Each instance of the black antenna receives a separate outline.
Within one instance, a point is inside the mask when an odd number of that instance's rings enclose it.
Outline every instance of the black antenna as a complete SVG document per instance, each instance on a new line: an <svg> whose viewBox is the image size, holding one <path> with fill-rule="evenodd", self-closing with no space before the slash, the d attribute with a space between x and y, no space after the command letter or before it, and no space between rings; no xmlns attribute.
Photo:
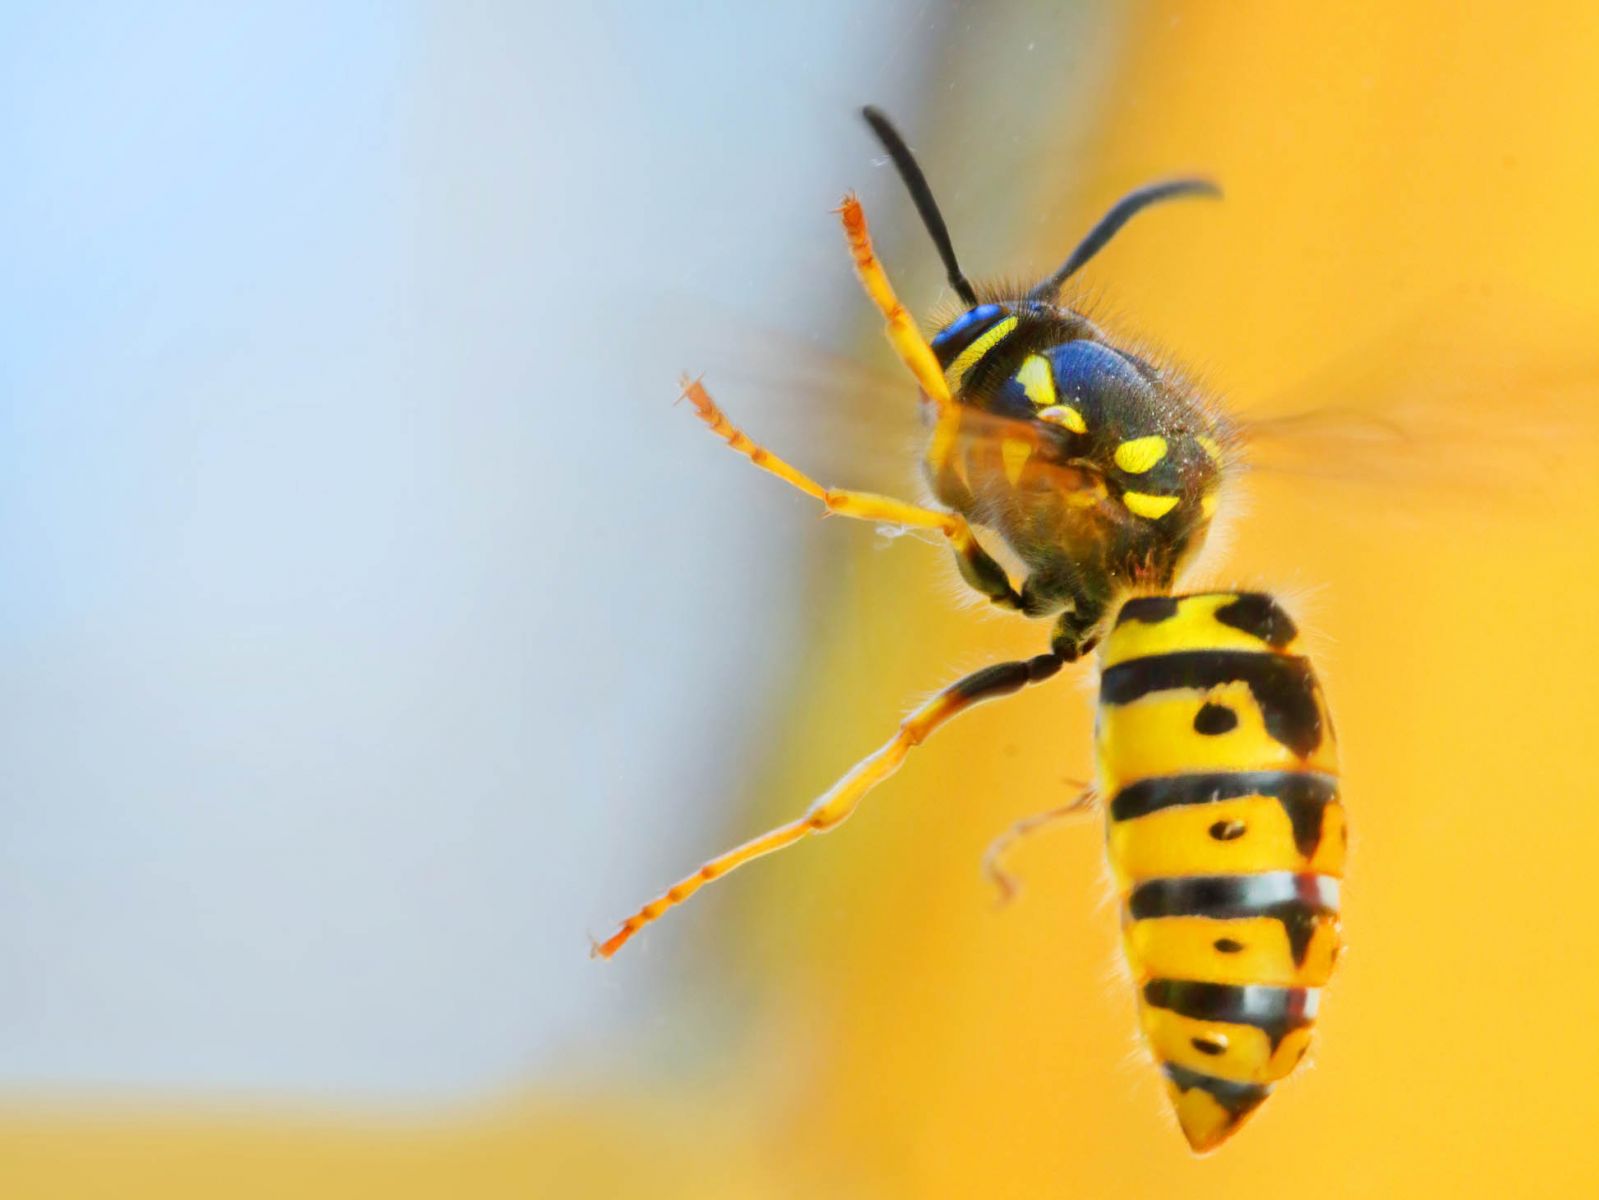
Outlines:
<svg viewBox="0 0 1599 1200"><path fill-rule="evenodd" d="M1053 303L1065 281L1100 251L1131 218L1145 208L1165 200L1185 196L1206 196L1220 198L1222 191L1213 181L1202 178L1182 178L1150 184L1130 192L1115 204L1086 235L1059 269L1029 292L1026 299Z"/></svg>
<svg viewBox="0 0 1599 1200"><path fill-rule="evenodd" d="M872 105L862 109L862 115L889 156L906 186L946 269L948 282L968 307L976 307L978 300L975 290L959 268L947 228L924 175L904 140L886 116Z"/></svg>

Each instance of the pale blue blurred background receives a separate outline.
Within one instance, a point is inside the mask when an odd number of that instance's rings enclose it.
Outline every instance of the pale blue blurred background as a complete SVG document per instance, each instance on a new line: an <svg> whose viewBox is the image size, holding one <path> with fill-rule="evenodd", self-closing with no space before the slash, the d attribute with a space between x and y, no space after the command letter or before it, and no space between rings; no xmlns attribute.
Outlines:
<svg viewBox="0 0 1599 1200"><path fill-rule="evenodd" d="M8 5L0 10L0 745L0 1089L238 1092L402 1103L476 1094L600 1052L586 1032L648 1016L659 953L594 968L585 941L720 839L754 740L773 720L804 629L802 570L820 541L815 515L778 486L761 487L670 402L695 350L775 329L803 343L871 328L828 211L849 185L904 206L854 115L866 99L901 109L931 90L929 44L954 28L941 5L805 5ZM726 399L754 429L800 428L779 401L748 389ZM947 201L958 215L1007 200L956 184Z"/></svg>
<svg viewBox="0 0 1599 1200"><path fill-rule="evenodd" d="M703 444L670 398L683 358L651 328L669 291L780 316L819 285L796 229L812 243L860 139L832 138L848 117L809 65L837 51L830 18L868 27L842 3L780 21L729 3L718 21L683 27L662 9L288 5L246 9L188 5L14 8L0 17L5 285L0 342L0 706L0 1082L13 1085L157 1085L426 1096L502 1082L548 1057L595 1004L620 1004L616 983L584 961L585 935L633 900L647 874L629 817L717 789L729 772L705 744L737 745L760 714L716 694L785 627L793 582L782 548L809 516L739 475L684 464ZM740 69L739 43L760 36L764 73ZM702 136L711 117L748 135L739 147ZM703 574L718 604L674 582Z"/></svg>

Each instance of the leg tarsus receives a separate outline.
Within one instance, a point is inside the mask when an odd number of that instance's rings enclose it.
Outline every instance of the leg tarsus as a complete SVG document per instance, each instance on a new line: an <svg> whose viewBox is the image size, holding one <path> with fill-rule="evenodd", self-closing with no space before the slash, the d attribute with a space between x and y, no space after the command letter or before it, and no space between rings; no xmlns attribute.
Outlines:
<svg viewBox="0 0 1599 1200"><path fill-rule="evenodd" d="M983 668L942 690L904 719L894 737L855 766L801 816L707 862L627 918L610 938L593 949L595 955L609 959L638 931L684 901L705 884L758 857L784 848L811 834L825 832L847 819L871 789L896 772L910 749L922 743L944 723L975 704L1020 690L1030 684L1045 681L1060 670L1064 661L1051 653Z"/></svg>
<svg viewBox="0 0 1599 1200"><path fill-rule="evenodd" d="M681 381L682 389L679 400L686 398L693 404L697 416L715 434L726 442L731 448L749 458L751 462L827 505L827 490L803 473L755 442L732 424L704 387L700 379L685 376Z"/></svg>
<svg viewBox="0 0 1599 1200"><path fill-rule="evenodd" d="M981 864L983 873L995 887L998 893L998 904L1001 908L1012 902L1019 892L1020 886L1015 876L1004 869L1002 860L1018 841L1057 821L1078 815L1092 808L1096 795L1090 786L1085 789L1070 803L1019 820L993 841L984 853Z"/></svg>
<svg viewBox="0 0 1599 1200"><path fill-rule="evenodd" d="M863 208L855 194L845 195L838 210L859 279L864 289L885 320L885 333L897 354L941 415L949 410L953 402L943 371L932 349L897 296L873 247Z"/></svg>
<svg viewBox="0 0 1599 1200"><path fill-rule="evenodd" d="M1001 606L1019 608L1022 600L1000 564L982 546L968 522L961 514L931 509L873 493L826 487L758 444L731 423L698 379L684 378L682 395L691 401L700 419L732 448L750 459L752 463L822 503L826 515L838 515L904 528L932 529L944 535L955 551L963 576L973 587Z"/></svg>

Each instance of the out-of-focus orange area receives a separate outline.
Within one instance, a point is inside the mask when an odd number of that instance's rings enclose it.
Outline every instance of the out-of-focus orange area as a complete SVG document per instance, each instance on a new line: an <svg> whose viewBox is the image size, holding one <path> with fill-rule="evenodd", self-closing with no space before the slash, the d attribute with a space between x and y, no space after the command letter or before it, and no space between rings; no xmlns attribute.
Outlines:
<svg viewBox="0 0 1599 1200"><path fill-rule="evenodd" d="M1310 6L1261 3L1152 5L1138 15L1090 148L1037 146L1050 170L964 186L1029 190L1047 221L1015 234L1027 267L1050 268L1112 196L1155 175L1200 168L1225 184L1224 204L1184 203L1141 216L1087 273L1130 323L1247 407L1292 411L1298 384L1368 416L1384 379L1404 375L1406 422L1432 405L1447 439L1408 422L1399 448L1418 465L1415 485L1361 479L1361 462L1327 464L1351 482L1260 476L1225 559L1191 583L1261 585L1285 594L1311 635L1343 744L1354 847L1344 900L1348 952L1325 998L1312 1061L1219 1153L1192 1158L1136 1035L1095 819L1049 831L1016 852L1023 895L1002 912L976 869L984 845L1016 817L1064 802L1091 768L1089 673L983 708L937 736L840 831L718 884L668 920L685 932L667 943L652 929L623 953L654 955L659 1013L640 1029L620 1029L591 1076L577 1046L570 1080L476 1117L353 1126L339 1122L17 1115L0 1119L5 1195L1031 1196L1426 1196L1591 1194L1599 1182L1596 1103L1599 973L1599 814L1590 759L1599 706L1593 567L1599 479L1593 463L1599 344L1573 335L1599 327L1599 13L1587 4ZM759 811L728 812L729 841L788 818L885 736L909 703L972 665L1044 650L1045 627L953 611L944 553L908 542L886 549L839 521L828 532L851 547L842 578L817 579L813 661L758 785ZM1463 426L1477 437L1466 472L1436 471ZM1071 69L1041 46L1014 77ZM909 235L892 239L888 264L926 248ZM617 915L667 880L642 878ZM749 470L750 489L779 486Z"/></svg>

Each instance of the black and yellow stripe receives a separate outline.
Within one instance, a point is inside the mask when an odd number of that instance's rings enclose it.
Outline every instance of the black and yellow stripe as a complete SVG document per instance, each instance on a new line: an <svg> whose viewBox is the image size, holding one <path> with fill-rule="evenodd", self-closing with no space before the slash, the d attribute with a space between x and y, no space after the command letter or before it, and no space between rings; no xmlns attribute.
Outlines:
<svg viewBox="0 0 1599 1200"><path fill-rule="evenodd" d="M1195 1150L1209 1150L1229 1136L1307 1052L1320 996L1340 949L1339 912L1346 839L1333 731L1314 671L1299 650L1297 628L1273 599L1258 593L1143 597L1125 603L1104 646L1097 740L1099 791L1107 800L1110 857L1124 903L1124 946L1138 981L1142 1032L1164 1069L1181 1128Z"/></svg>

